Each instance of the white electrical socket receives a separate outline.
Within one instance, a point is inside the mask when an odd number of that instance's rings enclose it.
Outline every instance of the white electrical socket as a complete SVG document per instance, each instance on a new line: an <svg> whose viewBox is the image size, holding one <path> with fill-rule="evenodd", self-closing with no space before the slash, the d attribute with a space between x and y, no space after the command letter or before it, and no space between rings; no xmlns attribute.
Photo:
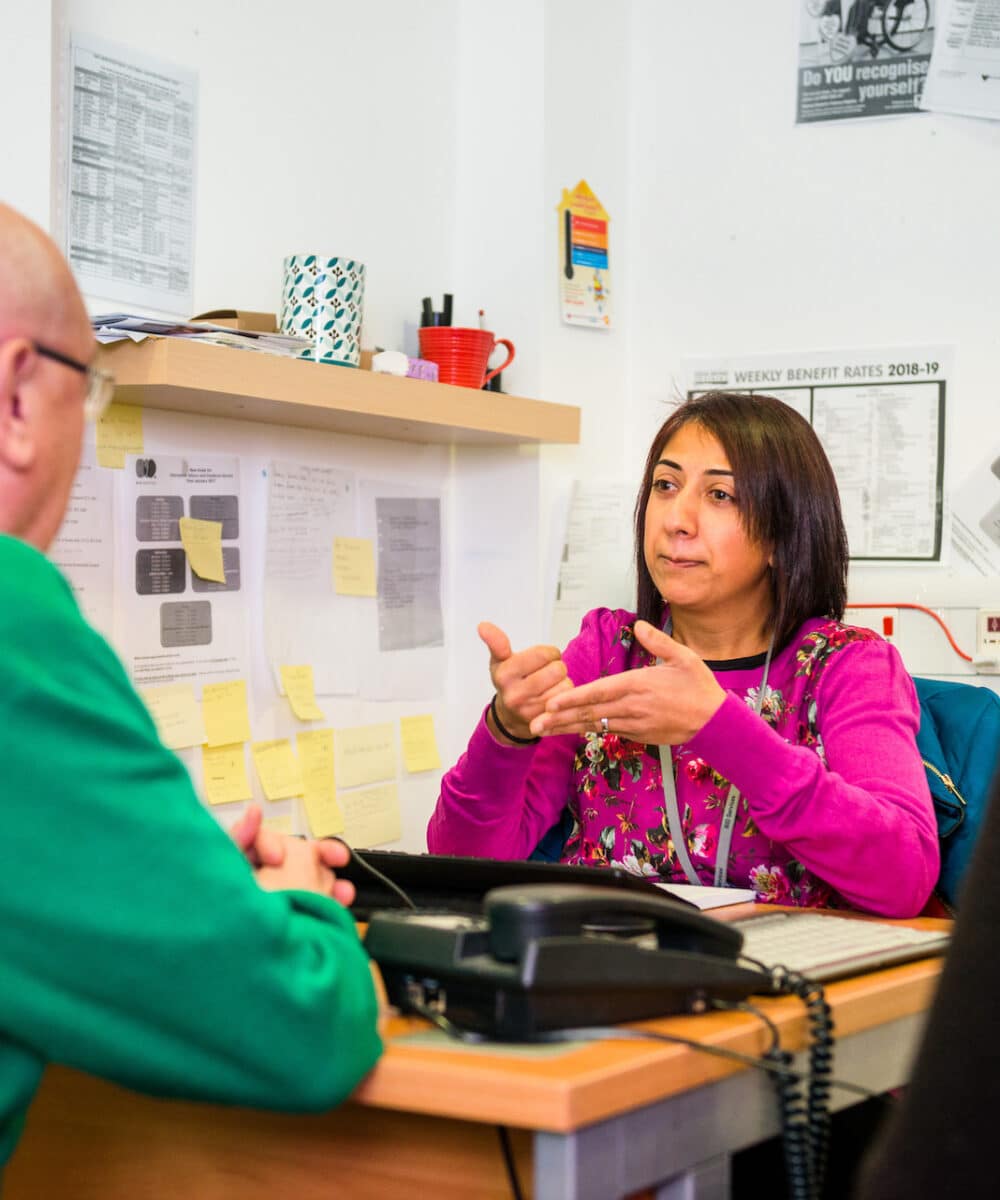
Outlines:
<svg viewBox="0 0 1000 1200"><path fill-rule="evenodd" d="M891 607L880 608L853 607L848 603L845 613L845 619L847 623L871 629L878 633L888 641L894 643L899 631L899 609Z"/></svg>
<svg viewBox="0 0 1000 1200"><path fill-rule="evenodd" d="M1000 609L980 609L978 614L977 631L977 644L975 657L977 668L981 673L1000 673ZM992 661L992 665L980 665Z"/></svg>

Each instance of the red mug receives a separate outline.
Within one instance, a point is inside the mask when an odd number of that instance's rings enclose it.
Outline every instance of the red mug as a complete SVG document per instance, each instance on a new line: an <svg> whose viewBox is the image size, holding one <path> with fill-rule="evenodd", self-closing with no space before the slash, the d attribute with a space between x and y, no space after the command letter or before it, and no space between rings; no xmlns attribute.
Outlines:
<svg viewBox="0 0 1000 1200"><path fill-rule="evenodd" d="M514 361L515 348L509 340L497 337L491 332L479 329L447 326L425 326L418 329L421 358L437 364L439 382L480 389ZM497 344L506 347L509 355L500 366L487 371L489 359Z"/></svg>

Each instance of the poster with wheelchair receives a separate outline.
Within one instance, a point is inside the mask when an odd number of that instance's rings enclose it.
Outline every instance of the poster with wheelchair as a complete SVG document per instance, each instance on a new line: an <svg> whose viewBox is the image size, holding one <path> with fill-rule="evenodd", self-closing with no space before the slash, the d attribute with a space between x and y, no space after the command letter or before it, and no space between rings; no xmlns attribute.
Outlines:
<svg viewBox="0 0 1000 1200"><path fill-rule="evenodd" d="M800 22L797 102L797 123L894 115L918 111L918 101L927 73L933 44L935 0L800 0Z"/></svg>

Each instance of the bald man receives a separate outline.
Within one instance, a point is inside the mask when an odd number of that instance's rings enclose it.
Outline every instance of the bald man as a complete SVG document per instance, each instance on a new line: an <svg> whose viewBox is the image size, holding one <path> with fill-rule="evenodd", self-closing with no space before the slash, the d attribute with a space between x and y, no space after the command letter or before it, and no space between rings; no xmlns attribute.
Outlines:
<svg viewBox="0 0 1000 1200"><path fill-rule="evenodd" d="M353 888L332 876L345 848L262 834L259 810L251 810L230 840L200 803L182 763L159 742L153 723L110 647L82 618L66 582L44 554L60 525L79 460L85 417L95 417L110 396L111 380L91 366L96 349L83 303L64 259L42 230L0 204L0 655L4 664L0 689L0 816L4 850L0 875L0 1170L16 1144L23 1117L47 1062L66 1064L148 1093L286 1110L319 1110L343 1100L377 1059L376 1001L368 963L346 909Z"/></svg>

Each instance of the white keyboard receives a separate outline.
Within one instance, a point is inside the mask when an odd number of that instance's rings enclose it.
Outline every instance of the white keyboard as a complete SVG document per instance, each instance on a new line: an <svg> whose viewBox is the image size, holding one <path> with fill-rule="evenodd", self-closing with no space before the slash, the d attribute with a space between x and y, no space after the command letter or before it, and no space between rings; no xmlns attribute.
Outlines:
<svg viewBox="0 0 1000 1200"><path fill-rule="evenodd" d="M732 922L744 935L743 954L771 967L780 965L819 982L866 972L908 961L944 953L950 940L949 930L915 930L904 926L805 911L795 912L778 912L744 918Z"/></svg>

